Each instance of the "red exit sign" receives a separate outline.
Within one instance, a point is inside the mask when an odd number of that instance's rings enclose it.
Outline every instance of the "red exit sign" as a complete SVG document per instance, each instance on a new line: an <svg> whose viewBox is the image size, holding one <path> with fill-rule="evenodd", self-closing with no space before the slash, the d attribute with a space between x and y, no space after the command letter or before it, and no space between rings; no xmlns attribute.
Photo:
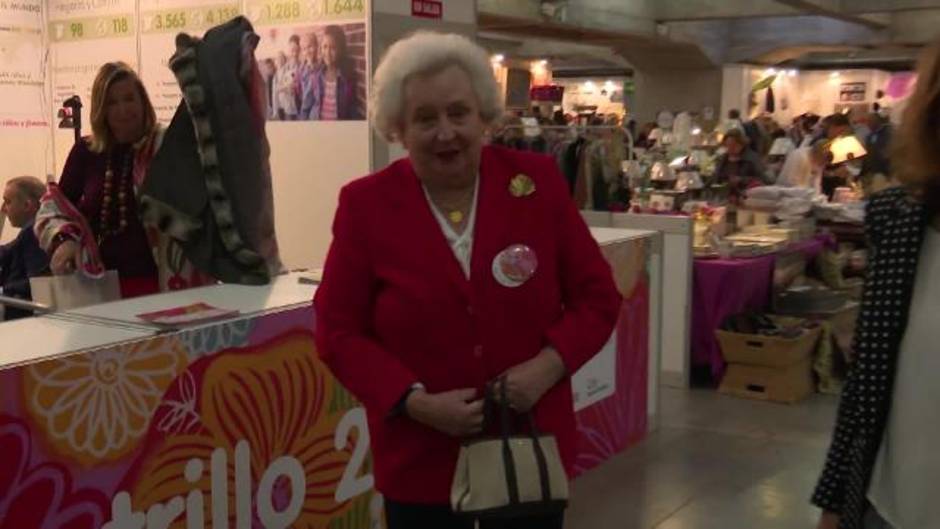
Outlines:
<svg viewBox="0 0 940 529"><path fill-rule="evenodd" d="M414 16L426 18L441 19L443 15L443 2L439 0L412 0L412 15Z"/></svg>

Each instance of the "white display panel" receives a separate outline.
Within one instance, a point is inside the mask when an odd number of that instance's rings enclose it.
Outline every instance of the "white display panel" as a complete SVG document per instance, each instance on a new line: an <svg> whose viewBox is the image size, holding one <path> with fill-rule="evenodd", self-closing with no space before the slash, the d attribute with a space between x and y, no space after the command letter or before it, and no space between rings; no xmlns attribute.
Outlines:
<svg viewBox="0 0 940 529"><path fill-rule="evenodd" d="M43 113L43 105L45 74L42 22L43 17L41 0L9 1L3 0L0 4L0 129L23 129L40 127L48 127L48 122Z"/></svg>
<svg viewBox="0 0 940 529"><path fill-rule="evenodd" d="M0 158L3 162L3 169L0 173L0 190L7 179L20 175L32 175L42 178L51 170L52 153L48 95L46 84L47 74L47 55L43 46L45 8L43 0L0 0ZM0 242L6 242L17 236L18 230L7 225L0 235Z"/></svg>
<svg viewBox="0 0 940 529"><path fill-rule="evenodd" d="M56 119L56 114L63 101L75 94L80 96L84 104L82 119L86 129L90 130L88 118L91 104L91 90L97 71L104 62L122 61L134 68L138 68L136 1L132 0L108 0L97 2L78 2L67 0L49 0L49 40L51 48L52 107L52 119Z"/></svg>

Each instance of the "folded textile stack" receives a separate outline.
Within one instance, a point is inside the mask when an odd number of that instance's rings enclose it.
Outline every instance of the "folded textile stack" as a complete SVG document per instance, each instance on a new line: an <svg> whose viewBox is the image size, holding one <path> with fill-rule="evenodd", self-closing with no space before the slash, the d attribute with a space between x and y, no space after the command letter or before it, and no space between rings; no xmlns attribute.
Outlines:
<svg viewBox="0 0 940 529"><path fill-rule="evenodd" d="M744 206L749 209L773 213L779 220L793 220L808 216L813 211L813 204L818 200L814 189L774 186L763 186L748 190Z"/></svg>
<svg viewBox="0 0 940 529"><path fill-rule="evenodd" d="M814 204L813 211L814 216L821 220L853 224L863 224L865 217L865 202L853 202L836 204L830 203L820 203Z"/></svg>

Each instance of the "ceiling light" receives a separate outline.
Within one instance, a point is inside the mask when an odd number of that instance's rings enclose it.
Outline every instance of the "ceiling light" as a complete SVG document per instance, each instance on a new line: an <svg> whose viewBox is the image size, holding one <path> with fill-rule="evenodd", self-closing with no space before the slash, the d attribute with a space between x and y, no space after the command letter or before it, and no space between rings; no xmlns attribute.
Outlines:
<svg viewBox="0 0 940 529"><path fill-rule="evenodd" d="M501 63L503 62L505 58L503 54L496 54L491 57L491 61L494 63Z"/></svg>

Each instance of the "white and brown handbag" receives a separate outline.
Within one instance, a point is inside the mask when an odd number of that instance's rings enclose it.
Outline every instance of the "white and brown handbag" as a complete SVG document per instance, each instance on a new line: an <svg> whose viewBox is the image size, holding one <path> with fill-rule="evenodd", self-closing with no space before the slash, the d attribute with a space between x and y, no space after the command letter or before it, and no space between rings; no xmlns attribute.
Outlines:
<svg viewBox="0 0 940 529"><path fill-rule="evenodd" d="M497 409L500 417L501 436L468 440L461 448L451 491L451 506L454 512L477 520L500 519L561 514L567 506L569 492L567 478L555 436L539 433L530 413L522 415L528 422L529 434L513 434L512 412L506 403L505 384L500 384L502 393L498 403L494 401L489 390L486 397L487 423L492 416L488 410Z"/></svg>

